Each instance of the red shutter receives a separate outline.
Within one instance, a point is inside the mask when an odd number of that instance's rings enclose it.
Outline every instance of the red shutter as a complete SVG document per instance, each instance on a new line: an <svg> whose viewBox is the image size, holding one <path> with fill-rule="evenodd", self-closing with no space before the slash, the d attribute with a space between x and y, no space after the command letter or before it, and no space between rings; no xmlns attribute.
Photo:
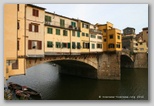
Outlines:
<svg viewBox="0 0 154 106"><path fill-rule="evenodd" d="M36 11L36 15L38 18L39 14L39 11L37 9Z"/></svg>
<svg viewBox="0 0 154 106"><path fill-rule="evenodd" d="M35 32L38 32L39 28L38 29L38 25L35 25Z"/></svg>
<svg viewBox="0 0 154 106"><path fill-rule="evenodd" d="M41 50L42 48L42 41L37 41L38 49Z"/></svg>
<svg viewBox="0 0 154 106"><path fill-rule="evenodd" d="M29 31L32 31L32 24L29 24Z"/></svg>
<svg viewBox="0 0 154 106"><path fill-rule="evenodd" d="M33 9L33 13L32 11L33 16L35 16L35 9Z"/></svg>
<svg viewBox="0 0 154 106"><path fill-rule="evenodd" d="M30 40L28 40L28 49L31 49L32 45L32 41Z"/></svg>

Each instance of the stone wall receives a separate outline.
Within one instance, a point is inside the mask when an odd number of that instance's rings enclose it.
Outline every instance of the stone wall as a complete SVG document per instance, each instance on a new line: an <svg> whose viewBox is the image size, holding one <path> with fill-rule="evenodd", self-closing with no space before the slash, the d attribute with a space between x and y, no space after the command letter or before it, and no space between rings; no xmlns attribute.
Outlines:
<svg viewBox="0 0 154 106"><path fill-rule="evenodd" d="M104 53L99 56L98 60L98 64L97 77L99 79L103 79L116 80L120 80L121 76L120 65L120 55L122 55L118 52L114 53Z"/></svg>
<svg viewBox="0 0 154 106"><path fill-rule="evenodd" d="M136 53L138 54L134 54L134 68L148 68L148 57L147 53Z"/></svg>

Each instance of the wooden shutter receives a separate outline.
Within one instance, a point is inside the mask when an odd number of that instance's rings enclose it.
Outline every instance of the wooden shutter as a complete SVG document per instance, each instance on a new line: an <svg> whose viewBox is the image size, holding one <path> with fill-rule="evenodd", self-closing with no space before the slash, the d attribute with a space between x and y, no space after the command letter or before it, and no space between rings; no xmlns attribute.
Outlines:
<svg viewBox="0 0 154 106"><path fill-rule="evenodd" d="M38 49L41 50L42 48L42 41L37 41Z"/></svg>
<svg viewBox="0 0 154 106"><path fill-rule="evenodd" d="M29 24L29 31L32 31L32 24Z"/></svg>
<svg viewBox="0 0 154 106"><path fill-rule="evenodd" d="M39 30L39 29L38 25L35 25L35 32L38 32Z"/></svg>
<svg viewBox="0 0 154 106"><path fill-rule="evenodd" d="M33 9L33 13L32 11L33 16L35 16L35 9Z"/></svg>
<svg viewBox="0 0 154 106"><path fill-rule="evenodd" d="M32 45L32 41L30 40L28 40L28 49L31 49Z"/></svg>
<svg viewBox="0 0 154 106"><path fill-rule="evenodd" d="M38 10L34 10L36 11L36 15L38 18L39 14L39 11Z"/></svg>

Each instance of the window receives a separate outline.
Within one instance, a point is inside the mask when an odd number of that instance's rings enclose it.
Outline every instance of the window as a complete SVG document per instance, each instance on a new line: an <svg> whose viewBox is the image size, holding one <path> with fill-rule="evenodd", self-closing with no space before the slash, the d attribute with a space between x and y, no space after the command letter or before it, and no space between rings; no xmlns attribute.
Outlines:
<svg viewBox="0 0 154 106"><path fill-rule="evenodd" d="M89 26L89 25L84 23L82 23L82 28L87 28L88 30Z"/></svg>
<svg viewBox="0 0 154 106"><path fill-rule="evenodd" d="M120 36L116 36L118 37L119 40L120 38Z"/></svg>
<svg viewBox="0 0 154 106"><path fill-rule="evenodd" d="M103 30L106 34L106 29L104 29Z"/></svg>
<svg viewBox="0 0 154 106"><path fill-rule="evenodd" d="M139 44L142 45L142 42Z"/></svg>
<svg viewBox="0 0 154 106"><path fill-rule="evenodd" d="M48 48L52 48L53 46L53 42L49 41L47 41L47 46Z"/></svg>
<svg viewBox="0 0 154 106"><path fill-rule="evenodd" d="M20 29L20 21L18 19L17 25L17 29Z"/></svg>
<svg viewBox="0 0 154 106"><path fill-rule="evenodd" d="M56 29L56 35L60 35L60 29Z"/></svg>
<svg viewBox="0 0 154 106"><path fill-rule="evenodd" d="M97 36L97 39L102 39L102 36Z"/></svg>
<svg viewBox="0 0 154 106"><path fill-rule="evenodd" d="M72 36L75 36L75 31L72 31Z"/></svg>
<svg viewBox="0 0 154 106"><path fill-rule="evenodd" d="M75 22L71 22L71 25L74 27L76 27L76 23Z"/></svg>
<svg viewBox="0 0 154 106"><path fill-rule="evenodd" d="M92 49L95 49L95 44L92 44Z"/></svg>
<svg viewBox="0 0 154 106"><path fill-rule="evenodd" d="M45 16L45 22L51 22L51 17L46 15Z"/></svg>
<svg viewBox="0 0 154 106"><path fill-rule="evenodd" d="M89 43L87 43L83 42L83 48L89 49Z"/></svg>
<svg viewBox="0 0 154 106"><path fill-rule="evenodd" d="M80 43L81 42L77 42L77 49L80 49L81 48Z"/></svg>
<svg viewBox="0 0 154 106"><path fill-rule="evenodd" d="M117 48L120 48L120 44L116 44Z"/></svg>
<svg viewBox="0 0 154 106"><path fill-rule="evenodd" d="M78 31L77 33L77 37L80 37L80 32Z"/></svg>
<svg viewBox="0 0 154 106"><path fill-rule="evenodd" d="M113 35L109 35L110 39L113 39Z"/></svg>
<svg viewBox="0 0 154 106"><path fill-rule="evenodd" d="M97 48L102 48L102 44L97 44Z"/></svg>
<svg viewBox="0 0 154 106"><path fill-rule="evenodd" d="M18 60L17 60L13 63L12 64L12 69L18 69Z"/></svg>
<svg viewBox="0 0 154 106"><path fill-rule="evenodd" d="M82 32L82 36L85 36L85 33Z"/></svg>
<svg viewBox="0 0 154 106"><path fill-rule="evenodd" d="M72 42L72 49L75 49L76 47L75 42Z"/></svg>
<svg viewBox="0 0 154 106"><path fill-rule="evenodd" d="M143 49L145 48L140 48L141 51L145 50Z"/></svg>
<svg viewBox="0 0 154 106"><path fill-rule="evenodd" d="M106 42L106 39L104 39L104 42Z"/></svg>
<svg viewBox="0 0 154 106"><path fill-rule="evenodd" d="M19 9L19 4L17 4L17 11L19 11L20 7Z"/></svg>
<svg viewBox="0 0 154 106"><path fill-rule="evenodd" d="M86 37L89 37L89 35L90 34L86 33Z"/></svg>
<svg viewBox="0 0 154 106"><path fill-rule="evenodd" d="M67 36L67 30L63 30L63 35L66 36Z"/></svg>
<svg viewBox="0 0 154 106"><path fill-rule="evenodd" d="M60 20L60 27L64 27L65 25L65 20L61 19Z"/></svg>
<svg viewBox="0 0 154 106"><path fill-rule="evenodd" d="M114 44L110 44L109 43L108 48L114 48Z"/></svg>
<svg viewBox="0 0 154 106"><path fill-rule="evenodd" d="M42 41L30 40L28 40L28 49L37 49L41 50L42 48Z"/></svg>
<svg viewBox="0 0 154 106"><path fill-rule="evenodd" d="M39 11L35 9L33 9L33 16L34 16L38 17L39 15Z"/></svg>
<svg viewBox="0 0 154 106"><path fill-rule="evenodd" d="M91 35L91 38L96 38L96 35Z"/></svg>
<svg viewBox="0 0 154 106"><path fill-rule="evenodd" d="M30 23L29 26L29 31L32 32L39 32L39 25L38 24Z"/></svg>
<svg viewBox="0 0 154 106"><path fill-rule="evenodd" d="M67 48L68 47L68 43L62 43L62 47L65 48Z"/></svg>
<svg viewBox="0 0 154 106"><path fill-rule="evenodd" d="M138 46L138 43L136 43L136 46Z"/></svg>
<svg viewBox="0 0 154 106"><path fill-rule="evenodd" d="M17 42L17 50L19 50L19 44L20 46L19 41L19 39Z"/></svg>
<svg viewBox="0 0 154 106"><path fill-rule="evenodd" d="M52 34L52 28L47 28L47 33Z"/></svg>
<svg viewBox="0 0 154 106"><path fill-rule="evenodd" d="M56 48L61 48L61 43L60 42L56 42Z"/></svg>
<svg viewBox="0 0 154 106"><path fill-rule="evenodd" d="M68 43L68 48L70 48L70 43Z"/></svg>

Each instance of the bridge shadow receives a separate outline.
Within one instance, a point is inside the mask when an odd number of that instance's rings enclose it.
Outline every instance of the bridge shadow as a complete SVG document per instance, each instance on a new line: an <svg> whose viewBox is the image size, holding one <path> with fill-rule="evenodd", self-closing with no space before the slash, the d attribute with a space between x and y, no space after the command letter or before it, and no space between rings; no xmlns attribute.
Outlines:
<svg viewBox="0 0 154 106"><path fill-rule="evenodd" d="M59 73L62 74L72 75L77 76L91 78L95 78L96 80L97 76L97 69L90 65L79 61L69 60L57 60L55 61L51 61L54 63L59 65L60 66Z"/></svg>
<svg viewBox="0 0 154 106"><path fill-rule="evenodd" d="M131 59L131 58L126 55L121 55L121 61L120 59L121 63L121 68L133 68L134 67L134 63Z"/></svg>

